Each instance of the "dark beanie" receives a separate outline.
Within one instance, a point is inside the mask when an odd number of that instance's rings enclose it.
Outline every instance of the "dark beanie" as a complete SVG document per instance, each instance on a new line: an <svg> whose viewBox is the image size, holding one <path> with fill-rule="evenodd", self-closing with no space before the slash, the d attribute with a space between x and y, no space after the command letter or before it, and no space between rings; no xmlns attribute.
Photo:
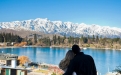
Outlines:
<svg viewBox="0 0 121 75"><path fill-rule="evenodd" d="M72 51L76 54L80 52L80 49L78 45L74 44L72 47Z"/></svg>

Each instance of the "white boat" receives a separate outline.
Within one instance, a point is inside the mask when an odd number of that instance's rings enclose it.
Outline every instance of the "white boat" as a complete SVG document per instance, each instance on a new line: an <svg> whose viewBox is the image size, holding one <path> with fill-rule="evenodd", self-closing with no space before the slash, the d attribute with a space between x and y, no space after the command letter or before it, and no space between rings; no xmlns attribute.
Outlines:
<svg viewBox="0 0 121 75"><path fill-rule="evenodd" d="M88 48L83 48L85 50Z"/></svg>

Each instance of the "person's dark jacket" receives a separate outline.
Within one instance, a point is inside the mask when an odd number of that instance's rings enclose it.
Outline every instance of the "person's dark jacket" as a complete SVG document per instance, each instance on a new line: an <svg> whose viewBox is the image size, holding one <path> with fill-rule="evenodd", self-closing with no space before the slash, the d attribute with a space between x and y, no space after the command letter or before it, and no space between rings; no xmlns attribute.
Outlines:
<svg viewBox="0 0 121 75"><path fill-rule="evenodd" d="M73 72L76 72L77 75L97 75L97 73L95 65L93 58L89 55L87 55L82 52L79 53L75 55L75 56L70 62L66 72L65 71L64 75L72 75Z"/></svg>

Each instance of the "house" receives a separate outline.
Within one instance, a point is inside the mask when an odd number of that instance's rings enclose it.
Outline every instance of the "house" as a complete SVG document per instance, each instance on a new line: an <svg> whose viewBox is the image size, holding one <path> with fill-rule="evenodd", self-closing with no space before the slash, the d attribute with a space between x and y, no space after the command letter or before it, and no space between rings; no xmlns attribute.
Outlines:
<svg viewBox="0 0 121 75"><path fill-rule="evenodd" d="M2 53L0 53L0 65L4 65L14 67L16 67L17 63L18 56L14 54L10 54L6 53L8 54Z"/></svg>
<svg viewBox="0 0 121 75"><path fill-rule="evenodd" d="M17 65L17 64L18 60L17 62L18 56L14 54L10 54L6 53L8 54L2 53L0 53L0 75L27 75L27 70L23 68L16 67Z"/></svg>
<svg viewBox="0 0 121 75"><path fill-rule="evenodd" d="M4 42L0 42L0 46L6 46L6 43Z"/></svg>
<svg viewBox="0 0 121 75"><path fill-rule="evenodd" d="M5 67L0 67L1 68L0 71L0 75L27 75L27 70L25 69L17 68L7 67L3 66Z"/></svg>
<svg viewBox="0 0 121 75"><path fill-rule="evenodd" d="M16 42L6 42L6 45L9 46L14 46L15 43L16 45Z"/></svg>

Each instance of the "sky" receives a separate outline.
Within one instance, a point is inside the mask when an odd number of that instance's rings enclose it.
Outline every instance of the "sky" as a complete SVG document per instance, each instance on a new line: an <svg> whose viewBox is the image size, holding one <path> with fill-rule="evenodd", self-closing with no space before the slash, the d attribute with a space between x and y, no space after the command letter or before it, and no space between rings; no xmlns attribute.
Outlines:
<svg viewBox="0 0 121 75"><path fill-rule="evenodd" d="M116 27L121 28L121 0L0 0L0 22L9 22L18 20L19 21L32 19L41 18L47 18L51 21L57 21L59 20L65 22L69 21L75 23L84 23L89 25L94 24L100 25L101 26L105 26Z"/></svg>

